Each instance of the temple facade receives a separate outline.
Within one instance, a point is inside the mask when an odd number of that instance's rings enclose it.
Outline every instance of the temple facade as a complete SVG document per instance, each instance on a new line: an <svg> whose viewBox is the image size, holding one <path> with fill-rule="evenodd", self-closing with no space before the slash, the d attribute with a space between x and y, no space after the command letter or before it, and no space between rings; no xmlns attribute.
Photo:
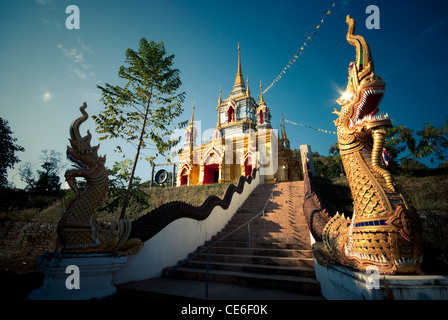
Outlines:
<svg viewBox="0 0 448 320"><path fill-rule="evenodd" d="M211 140L207 143L198 144L198 131L195 125L194 115L195 107L194 104L191 121L185 130L185 140L182 150L179 154L179 165L176 182L176 186L189 185L194 185L229 182L237 180L243 175L247 177L254 168L259 168L259 173L263 175L265 182L288 181L289 164L285 156L290 148L289 141L286 136L286 132L282 114L281 135L271 127L271 112L264 99L260 81L260 99L256 100L251 96L248 79L245 84L242 72L240 47L238 43L238 67L233 89L229 94L227 99L222 100L222 92L220 88L218 103L216 108L218 120Z"/></svg>

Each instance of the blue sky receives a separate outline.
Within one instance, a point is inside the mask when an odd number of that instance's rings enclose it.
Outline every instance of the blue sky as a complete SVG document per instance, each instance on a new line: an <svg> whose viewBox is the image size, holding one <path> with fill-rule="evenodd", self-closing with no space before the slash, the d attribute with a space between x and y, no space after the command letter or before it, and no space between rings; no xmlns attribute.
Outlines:
<svg viewBox="0 0 448 320"><path fill-rule="evenodd" d="M217 120L216 107L221 86L224 99L232 89L237 69L237 46L240 41L243 77L248 78L252 95L258 97L260 80L265 88L274 80L307 40L307 45L294 63L263 96L272 113L272 121L274 128L280 121L283 112L285 119L324 130L335 131L333 108L338 107L335 102L346 85L348 64L355 59L355 50L346 41L345 15L350 14L357 22L356 33L364 36L369 43L375 64L375 72L386 82L386 92L379 109L388 113L394 122L418 131L428 122L438 127L444 124L448 115L445 95L448 85L448 59L446 35L448 31L448 2L432 0L422 1L377 1L373 0L317 1L246 1L190 1L170 0L156 1L92 0L88 1L22 0L0 2L1 74L0 116L8 121L17 142L27 150L18 154L22 162L29 161L39 166L39 157L43 149L53 149L65 155L70 123L79 116L79 106L86 100L89 115L97 114L103 109L97 84L119 84L118 69L124 62L126 48L137 49L140 38L164 42L167 53L175 55L175 66L181 71L182 91L187 92L182 119L190 119L193 101L196 105L195 120L200 120L202 130L215 127ZM287 123L286 128L293 149L308 143L313 150L325 155L338 138L334 135ZM122 141L101 141L100 155L106 154L108 167L123 158L113 152L114 146ZM65 12L68 5L77 5L80 11L80 29L66 29L65 22L68 16ZM377 5L380 11L380 29L367 29L365 23L369 15L365 13L367 5ZM150 178L150 164L141 160L136 174L145 180ZM90 119L81 128L82 134L89 128L93 136L92 144L98 143L94 122ZM17 173L18 164L7 176L18 188L23 186ZM135 149L129 145L124 149L128 158L133 160ZM147 156L152 150L144 150Z"/></svg>

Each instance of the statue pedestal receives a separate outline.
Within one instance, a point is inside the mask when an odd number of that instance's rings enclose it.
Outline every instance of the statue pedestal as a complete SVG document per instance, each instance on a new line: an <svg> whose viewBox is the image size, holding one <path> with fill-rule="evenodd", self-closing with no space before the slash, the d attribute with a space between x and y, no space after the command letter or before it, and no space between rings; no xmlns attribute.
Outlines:
<svg viewBox="0 0 448 320"><path fill-rule="evenodd" d="M320 266L314 258L315 273L317 279L320 283L322 294L327 300L433 300L448 300L448 276L436 275L383 275L352 270L352 269L337 265L332 264L327 267Z"/></svg>
<svg viewBox="0 0 448 320"><path fill-rule="evenodd" d="M27 299L34 300L79 300L100 299L116 293L117 288L113 285L114 281L114 275L127 263L127 256L119 256L113 253L95 254L64 254L55 252L53 253L45 253L37 258L37 262L41 270L45 276L43 286L31 292Z"/></svg>

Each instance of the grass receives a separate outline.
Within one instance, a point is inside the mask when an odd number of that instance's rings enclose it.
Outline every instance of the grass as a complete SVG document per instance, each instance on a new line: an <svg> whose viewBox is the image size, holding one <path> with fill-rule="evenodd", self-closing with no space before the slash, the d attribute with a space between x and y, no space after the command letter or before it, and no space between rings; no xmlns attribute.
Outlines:
<svg viewBox="0 0 448 320"><path fill-rule="evenodd" d="M191 186L171 187L162 187L142 188L142 191L149 196L148 206L139 204L134 201L131 201L126 213L128 218L134 220L140 217L162 205L170 202L181 201L188 203L195 206L199 206L211 195L215 195L222 199L230 183L218 183L216 184ZM117 221L120 213L120 209L113 213L99 213L98 218L103 221Z"/></svg>
<svg viewBox="0 0 448 320"><path fill-rule="evenodd" d="M400 185L411 200L417 211L425 211L432 212L437 211L448 212L448 168L442 168L429 170L428 169L418 170L394 176L395 179Z"/></svg>
<svg viewBox="0 0 448 320"><path fill-rule="evenodd" d="M211 195L215 195L222 198L230 183L223 183L221 184L215 184L184 187L164 187L142 188L142 190L148 197L148 205L142 205L131 200L127 210L127 217L133 220L149 212L163 204L175 201L183 201L198 207ZM58 222L61 217L64 210L64 203L63 199L59 199L49 206L43 209L31 208L19 210L13 210L0 213L0 220L15 221ZM121 209L117 209L114 213L98 212L98 219L102 221L118 221ZM235 180L233 183L236 184Z"/></svg>

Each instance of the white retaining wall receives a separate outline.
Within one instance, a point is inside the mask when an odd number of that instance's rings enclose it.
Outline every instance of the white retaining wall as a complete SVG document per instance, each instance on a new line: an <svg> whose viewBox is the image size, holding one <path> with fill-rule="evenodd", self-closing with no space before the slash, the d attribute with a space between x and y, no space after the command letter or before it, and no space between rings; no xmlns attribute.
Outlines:
<svg viewBox="0 0 448 320"><path fill-rule="evenodd" d="M114 284L120 284L153 278L160 277L164 268L176 265L181 260L186 258L188 254L194 251L206 241L223 229L228 222L251 193L260 183L264 183L264 177L257 172L257 176L250 184L246 182L242 194L234 193L229 207L225 210L218 205L214 208L207 219L200 221L188 218L183 218L175 220L150 239L145 242L143 248L136 254L128 257L126 265L115 275Z"/></svg>
<svg viewBox="0 0 448 320"><path fill-rule="evenodd" d="M320 266L314 258L315 273L317 279L320 283L322 294L327 300L433 300L448 300L448 276L438 275L381 275L377 273L356 271L339 265L335 265L331 264L327 267ZM386 289L386 280L389 288L390 289Z"/></svg>

